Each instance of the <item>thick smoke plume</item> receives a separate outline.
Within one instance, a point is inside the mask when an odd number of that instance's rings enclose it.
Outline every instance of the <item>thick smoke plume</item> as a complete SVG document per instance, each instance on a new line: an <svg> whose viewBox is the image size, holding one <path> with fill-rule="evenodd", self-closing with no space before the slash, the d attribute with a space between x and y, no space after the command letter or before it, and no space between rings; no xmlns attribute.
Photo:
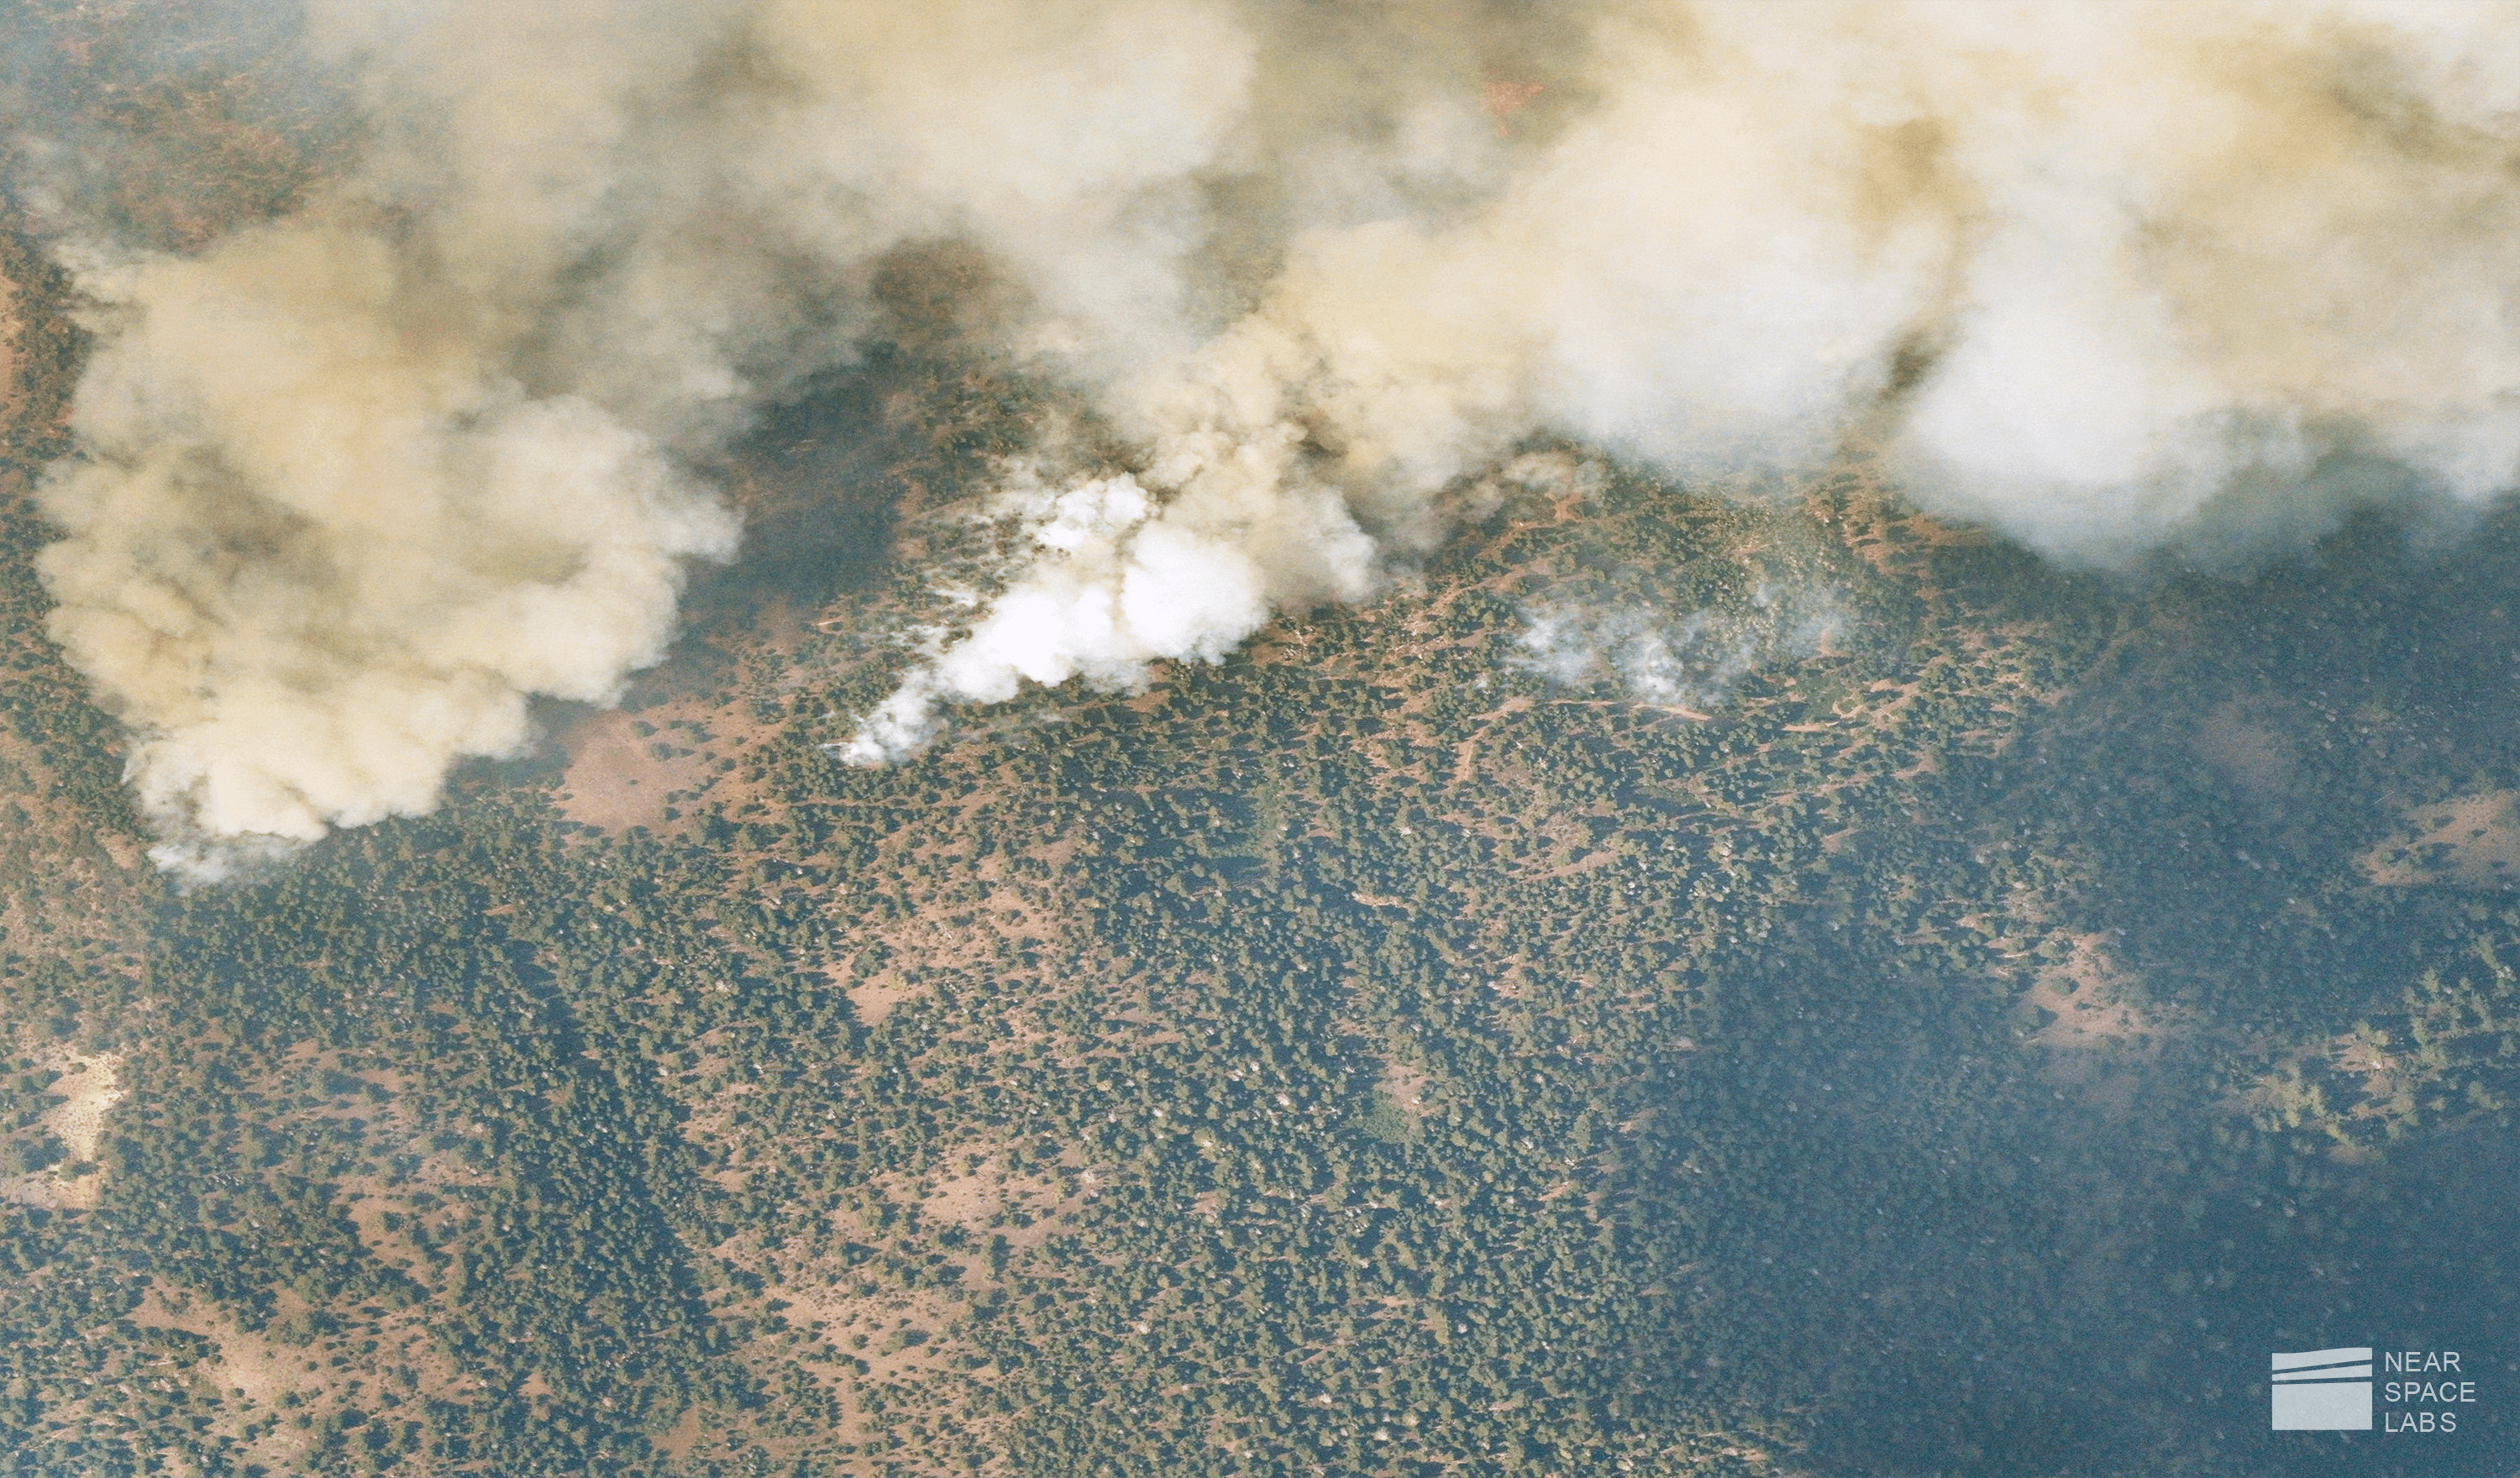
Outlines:
<svg viewBox="0 0 2520 1478"><path fill-rule="evenodd" d="M292 838L431 804L452 762L523 744L526 694L604 699L667 641L681 561L726 554L735 532L694 471L754 413L883 331L867 285L888 255L956 240L993 264L992 350L1085 399L1123 457L1058 478L1011 468L999 509L1025 528L1025 557L866 725L853 753L874 761L920 743L942 701L1005 699L1028 682L1132 683L1155 660L1219 656L1277 611L1370 595L1383 570L1443 537L1445 489L1538 432L1570 436L1681 475L1878 454L1919 503L2089 564L2179 544L2213 556L2282 546L2364 500L2491 498L2519 463L2520 16L2507 6L2437 4L1353 4L1213 0L561 0L538 6L317 0L305 50L357 87L367 139L357 167L307 205L176 259L89 245L75 254L104 337L77 403L81 452L51 480L57 634L139 733L135 782L174 835Z"/></svg>

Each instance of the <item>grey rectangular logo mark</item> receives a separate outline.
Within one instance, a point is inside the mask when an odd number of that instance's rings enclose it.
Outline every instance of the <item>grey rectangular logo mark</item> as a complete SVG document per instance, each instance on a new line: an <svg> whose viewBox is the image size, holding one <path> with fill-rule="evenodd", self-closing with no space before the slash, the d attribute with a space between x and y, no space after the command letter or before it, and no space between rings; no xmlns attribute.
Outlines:
<svg viewBox="0 0 2520 1478"><path fill-rule="evenodd" d="M2272 1355L2272 1407L2273 1430L2370 1430L2372 1426L2372 1348L2353 1347Z"/></svg>

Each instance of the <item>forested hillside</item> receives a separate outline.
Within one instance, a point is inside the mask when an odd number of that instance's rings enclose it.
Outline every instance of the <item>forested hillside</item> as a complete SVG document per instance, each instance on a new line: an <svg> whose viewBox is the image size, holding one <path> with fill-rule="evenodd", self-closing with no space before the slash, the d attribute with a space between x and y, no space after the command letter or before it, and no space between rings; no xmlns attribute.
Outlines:
<svg viewBox="0 0 2520 1478"><path fill-rule="evenodd" d="M23 253L29 324L9 473L12 814L0 1304L0 1470L17 1473L2014 1474L2268 1471L2263 1352L2363 1337L2486 1350L2509 1315L2508 1125L2520 907L2428 836L2514 784L2505 607L2499 526L2449 557L2413 557L2377 526L2254 583L2179 576L2104 585L1915 517L1859 468L1791 489L1675 489L1542 446L1468 500L1479 520L1376 605L1281 621L1250 650L1122 695L1067 688L966 722L927 755L878 771L831 757L905 657L887 639L944 607L868 550L989 539L943 501L1026 402L985 376L880 360L755 438L744 494L780 537L697 595L692 634L617 715L553 707L538 758L473 768L440 815L344 832L242 883L179 891L147 871L115 780L114 732L41 640L26 495L71 339ZM912 375L958 410L878 430L885 377ZM66 1086L111 1073L90 1160L65 1142ZM2492 1408L2421 1472L2492 1471Z"/></svg>

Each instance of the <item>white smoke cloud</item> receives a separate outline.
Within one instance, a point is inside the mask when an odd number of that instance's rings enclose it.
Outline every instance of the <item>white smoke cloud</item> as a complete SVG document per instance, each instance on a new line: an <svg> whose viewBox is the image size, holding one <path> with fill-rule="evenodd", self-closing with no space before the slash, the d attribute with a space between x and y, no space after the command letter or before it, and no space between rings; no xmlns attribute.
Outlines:
<svg viewBox="0 0 2520 1478"><path fill-rule="evenodd" d="M1025 553L964 630L935 646L853 745L869 761L922 742L943 701L1001 701L1028 683L1131 684L1154 661L1216 658L1278 611L1356 598L1445 533L1443 488L1536 432L1566 434L1686 476L1875 448L1926 509L1987 522L2064 560L2107 564L2172 543L2211 552L2279 547L2375 497L2493 498L2520 464L2520 13L2507 5L2096 3L1327 5L1281 0L572 1L523 8L452 0L384 7L321 0L309 47L362 83L371 141L359 168L294 216L239 233L187 259L85 257L103 342L77 403L82 449L49 492L66 539L44 558L65 643L140 734L134 778L169 829L285 838L429 805L451 762L521 744L525 694L604 697L667 639L679 562L727 551L729 525L687 470L809 373L846 360L881 323L866 285L886 253L952 238L984 254L1010 291L992 324L1000 350L1086 398L1126 455L1057 485L1003 490Z"/></svg>

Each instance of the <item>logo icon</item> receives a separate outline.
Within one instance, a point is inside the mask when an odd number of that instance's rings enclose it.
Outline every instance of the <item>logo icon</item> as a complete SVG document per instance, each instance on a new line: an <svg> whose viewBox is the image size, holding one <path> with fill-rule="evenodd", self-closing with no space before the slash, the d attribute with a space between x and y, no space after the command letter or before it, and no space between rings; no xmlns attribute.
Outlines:
<svg viewBox="0 0 2520 1478"><path fill-rule="evenodd" d="M2272 1355L2272 1405L2273 1430L2370 1430L2372 1426L2372 1349L2362 1347Z"/></svg>

